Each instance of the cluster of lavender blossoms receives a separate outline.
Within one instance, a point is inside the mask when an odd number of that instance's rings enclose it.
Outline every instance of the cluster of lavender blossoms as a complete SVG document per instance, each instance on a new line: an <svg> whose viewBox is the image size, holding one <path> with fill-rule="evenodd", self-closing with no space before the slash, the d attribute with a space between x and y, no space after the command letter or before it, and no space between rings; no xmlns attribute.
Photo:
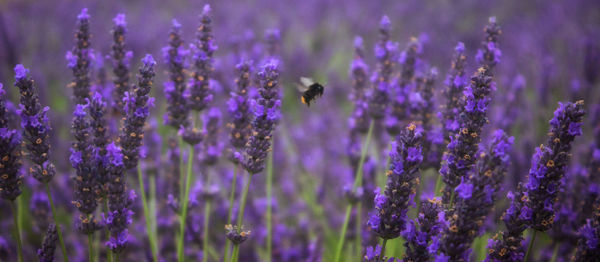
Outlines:
<svg viewBox="0 0 600 262"><path fill-rule="evenodd" d="M421 142L422 136L414 124L410 124L398 137L398 141L393 144L394 151L390 152L391 165L389 171L385 174L388 176L384 194L379 193L380 189L376 189L375 204L375 211L370 217L368 222L373 232L383 239L393 239L399 237L401 233L405 228L407 221L407 214L409 206L413 201L414 195L416 191L416 187L419 183L419 167L423 159Z"/></svg>
<svg viewBox="0 0 600 262"><path fill-rule="evenodd" d="M9 112L7 107L7 103L5 100L6 93L1 83L0 85L0 168L0 196L5 199L13 201L22 193L22 182L23 177L20 172L22 164L20 147L21 143L21 136L18 130L12 129L9 122Z"/></svg>

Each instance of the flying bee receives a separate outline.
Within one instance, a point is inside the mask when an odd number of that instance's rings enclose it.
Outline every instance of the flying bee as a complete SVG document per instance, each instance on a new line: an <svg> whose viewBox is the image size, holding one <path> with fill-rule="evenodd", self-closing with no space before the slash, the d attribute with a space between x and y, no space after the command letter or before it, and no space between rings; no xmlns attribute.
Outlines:
<svg viewBox="0 0 600 262"><path fill-rule="evenodd" d="M301 100L303 104L307 104L307 106L310 106L311 101L316 100L317 97L321 97L324 92L324 86L314 81L313 79L305 77L301 77L300 79L301 85L298 85L299 89L302 93Z"/></svg>

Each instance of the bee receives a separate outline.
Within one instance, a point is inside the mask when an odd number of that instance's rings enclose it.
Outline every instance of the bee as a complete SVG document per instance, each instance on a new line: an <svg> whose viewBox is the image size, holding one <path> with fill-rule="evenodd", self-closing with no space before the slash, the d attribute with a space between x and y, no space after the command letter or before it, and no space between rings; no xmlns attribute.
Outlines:
<svg viewBox="0 0 600 262"><path fill-rule="evenodd" d="M313 79L305 77L301 77L300 79L301 85L298 85L300 90L302 93L301 100L303 104L307 104L308 108L310 105L311 101L316 100L317 97L321 97L323 95L324 91L324 86L314 81Z"/></svg>

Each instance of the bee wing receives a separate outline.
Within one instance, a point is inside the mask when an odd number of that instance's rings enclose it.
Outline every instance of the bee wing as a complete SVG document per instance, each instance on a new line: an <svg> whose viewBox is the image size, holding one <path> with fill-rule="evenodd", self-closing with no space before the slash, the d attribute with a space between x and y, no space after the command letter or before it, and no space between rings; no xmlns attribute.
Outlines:
<svg viewBox="0 0 600 262"><path fill-rule="evenodd" d="M313 79L306 77L300 77L300 81L303 86L308 87L315 83Z"/></svg>

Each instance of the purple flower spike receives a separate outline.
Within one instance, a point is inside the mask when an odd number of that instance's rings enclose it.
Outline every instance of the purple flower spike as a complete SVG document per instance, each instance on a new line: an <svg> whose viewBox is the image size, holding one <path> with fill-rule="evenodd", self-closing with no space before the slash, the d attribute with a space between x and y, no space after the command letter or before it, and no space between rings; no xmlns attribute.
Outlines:
<svg viewBox="0 0 600 262"><path fill-rule="evenodd" d="M237 88L234 92L231 93L231 97L228 102L228 110L231 122L226 125L231 129L229 137L229 140L233 148L229 152L228 156L231 161L237 164L238 158L235 157L235 153L242 149L246 144L248 139L251 134L252 128L251 122L253 117L249 107L248 94L251 83L251 64L247 61L243 61L236 66L239 74L237 79L235 81Z"/></svg>
<svg viewBox="0 0 600 262"><path fill-rule="evenodd" d="M90 17L87 12L87 8L84 8L78 16L77 19L77 29L75 33L75 44L71 51L67 52L66 58L68 63L68 67L72 70L74 79L69 85L73 88L74 102L77 104L85 104L85 99L90 97L90 66L94 56L90 41L91 36L89 19Z"/></svg>
<svg viewBox="0 0 600 262"><path fill-rule="evenodd" d="M417 218L415 220L408 222L406 229L402 232L402 236L407 240L404 244L406 251L404 259L406 261L429 261L431 257L428 247L434 237L438 235L443 228L443 226L439 218L442 208L441 201L437 199L431 199L426 201L421 201L421 208Z"/></svg>
<svg viewBox="0 0 600 262"><path fill-rule="evenodd" d="M559 107L554 113L554 117L550 122L551 127L548 140L545 145L540 146L533 157L532 166L529 172L528 183L524 186L527 190L525 194L528 198L525 204L528 208L532 210L532 216L529 222L531 227L540 231L545 231L551 228L554 222L555 216L554 211L552 207L557 196L557 190L550 190L562 187L562 180L565 170L570 158L571 145L577 135L581 134L580 124L585 113L583 109L583 101L579 101L575 103L559 103Z"/></svg>
<svg viewBox="0 0 600 262"><path fill-rule="evenodd" d="M406 222L406 215L410 203L415 194L416 188L420 174L419 167L422 161L421 135L414 124L410 124L398 137L398 142L393 144L395 144L394 149L390 154L391 163L389 171L387 173L387 182L383 196L378 191L375 200L375 211L368 220L368 224L375 233L380 237L386 239L393 239L398 237L405 228Z"/></svg>
<svg viewBox="0 0 600 262"><path fill-rule="evenodd" d="M450 136L456 132L459 128L458 121L458 117L463 109L461 98L463 95L463 90L468 84L467 77L465 73L466 59L464 43L459 42L455 48L455 53L452 61L450 70L444 83L446 87L444 91L444 95L447 101L445 107L442 112L441 119L442 117L443 136L446 141L446 144L449 143Z"/></svg>
<svg viewBox="0 0 600 262"><path fill-rule="evenodd" d="M143 63L142 67L139 69L138 82L137 86L133 86L133 94L129 94L125 97L127 101L124 107L126 115L123 127L120 136L120 145L123 151L125 168L130 169L137 167L139 156L139 151L144 135L144 125L149 115L149 111L153 104L154 98L149 96L155 74L154 69L155 62L151 55L146 55L142 61Z"/></svg>
<svg viewBox="0 0 600 262"><path fill-rule="evenodd" d="M271 145L272 134L279 117L279 109L281 105L279 98L278 88L279 74L279 60L273 59L263 66L262 70L258 74L261 83L260 96L256 102L254 112L255 118L252 123L252 135L249 139L248 144L246 148L244 164L244 168L251 174L255 174L261 172L265 166L265 162L268 152L272 150Z"/></svg>
<svg viewBox="0 0 600 262"><path fill-rule="evenodd" d="M595 211L593 217L587 220L585 225L583 225L579 231L581 238L579 239L573 261L593 261L600 256L600 206L596 203L595 207Z"/></svg>
<svg viewBox="0 0 600 262"><path fill-rule="evenodd" d="M42 243L42 248L37 250L37 255L40 262L50 262L54 261L54 254L58 238L57 230L55 224L49 224L46 234Z"/></svg>
<svg viewBox="0 0 600 262"><path fill-rule="evenodd" d="M495 67L500 61L502 53L498 46L498 38L502 33L502 31L496 22L496 17L490 17L488 23L484 29L486 35L484 40L481 45L481 48L477 51L476 58L477 62L484 66L487 66L491 74Z"/></svg>
<svg viewBox="0 0 600 262"><path fill-rule="evenodd" d="M396 48L397 44L390 41L390 34L391 24L386 16L384 16L380 25L380 40L375 47L375 55L377 59L377 71L373 77L373 88L370 90L368 102L368 110L370 115L375 119L382 119L385 115L389 101L390 85L391 78L395 67L397 52Z"/></svg>
<svg viewBox="0 0 600 262"><path fill-rule="evenodd" d="M22 177L20 170L22 164L20 148L21 142L21 135L15 130L9 128L9 121L7 113L8 111L5 99L5 92L1 83L0 85L0 175L0 197L11 201L16 199L22 192Z"/></svg>
<svg viewBox="0 0 600 262"><path fill-rule="evenodd" d="M55 173L55 167L49 160L50 143L49 136L51 129L47 115L48 107L42 108L33 79L27 75L29 71L21 65L15 66L16 79L15 86L19 88L21 96L18 113L21 117L21 125L23 129L23 137L28 154L32 164L29 170L33 177L43 183L49 182L53 177Z"/></svg>
<svg viewBox="0 0 600 262"><path fill-rule="evenodd" d="M440 252L449 257L451 261L458 261L462 259L468 260L472 243L477 236L485 219L492 209L507 169L509 165L509 159L507 155L514 140L514 137L508 137L502 130L495 130L493 139L488 147L479 151L476 166L470 169L467 176L461 178L461 183L455 188L456 192L455 208L448 214L449 226L445 229L440 241Z"/></svg>
<svg viewBox="0 0 600 262"><path fill-rule="evenodd" d="M162 49L165 62L168 69L169 81L165 83L165 87L164 91L167 99L167 113L165 116L165 124L178 129L182 126L188 126L188 115L189 109L187 105L187 101L184 95L186 87L186 76L185 72L187 65L185 62L188 51L184 48L182 39L181 38L181 24L174 19L172 22L172 27L169 34L169 45Z"/></svg>
<svg viewBox="0 0 600 262"><path fill-rule="evenodd" d="M130 92L130 61L133 54L132 52L126 49L125 41L126 37L126 25L125 14L119 14L113 19L114 25L112 31L111 30L113 42L111 46L111 52L113 72L115 76L113 80L114 86L114 90L115 102L112 109L113 113L123 116L125 115L123 98L124 98L126 92Z"/></svg>
<svg viewBox="0 0 600 262"><path fill-rule="evenodd" d="M200 16L200 25L197 31L196 40L192 46L195 70L189 83L190 89L190 97L188 101L190 110L201 111L208 107L208 106L213 99L213 92L210 83L212 72L214 71L213 64L213 54L217 48L213 41L211 12L210 5L205 5L202 13Z"/></svg>

